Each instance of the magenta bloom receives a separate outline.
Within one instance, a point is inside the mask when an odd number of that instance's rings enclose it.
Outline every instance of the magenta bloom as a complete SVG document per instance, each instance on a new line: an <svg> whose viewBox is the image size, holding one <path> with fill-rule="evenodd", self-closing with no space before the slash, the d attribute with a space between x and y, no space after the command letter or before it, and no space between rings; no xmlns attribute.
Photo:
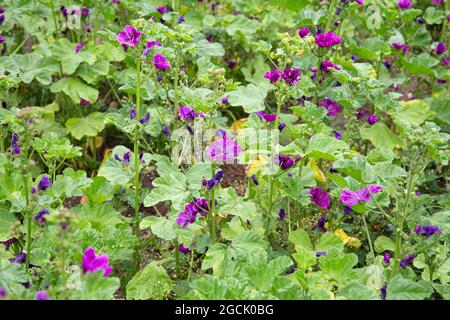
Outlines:
<svg viewBox="0 0 450 320"><path fill-rule="evenodd" d="M391 257L389 253L385 252L387 253L384 253L383 259L385 264L388 265L390 264Z"/></svg>
<svg viewBox="0 0 450 320"><path fill-rule="evenodd" d="M275 164L279 165L281 168L286 170L290 168L296 163L301 160L301 157L298 157L294 159L286 155L278 154L275 160Z"/></svg>
<svg viewBox="0 0 450 320"><path fill-rule="evenodd" d="M2 35L0 35L0 44L4 42L5 41L5 37Z"/></svg>
<svg viewBox="0 0 450 320"><path fill-rule="evenodd" d="M157 8L156 6L156 11L160 13L161 14L163 14L167 12L167 7L165 6L158 6Z"/></svg>
<svg viewBox="0 0 450 320"><path fill-rule="evenodd" d="M231 161L240 154L241 149L237 142L230 138L228 136L225 131L219 130L216 134L219 138L219 139L210 144L207 148L206 151L210 159L214 161Z"/></svg>
<svg viewBox="0 0 450 320"><path fill-rule="evenodd" d="M151 48L153 48L155 46L161 47L161 43L160 42L156 40L151 40L153 41L150 41L146 43L146 47L143 52L143 55L147 56Z"/></svg>
<svg viewBox="0 0 450 320"><path fill-rule="evenodd" d="M179 118L183 119L187 121L195 119L198 115L196 111L190 107L188 106L184 106L179 108L178 113Z"/></svg>
<svg viewBox="0 0 450 320"><path fill-rule="evenodd" d="M400 8L405 9L410 8L412 6L412 2L409 0L399 0L397 3L397 4Z"/></svg>
<svg viewBox="0 0 450 320"><path fill-rule="evenodd" d="M432 0L432 4L436 5L440 5L444 3L444 0Z"/></svg>
<svg viewBox="0 0 450 320"><path fill-rule="evenodd" d="M334 130L333 133L334 137L338 140L340 140L342 137L342 133L340 131Z"/></svg>
<svg viewBox="0 0 450 320"><path fill-rule="evenodd" d="M355 1L358 5L363 6L364 4L364 0L355 0Z"/></svg>
<svg viewBox="0 0 450 320"><path fill-rule="evenodd" d="M171 68L171 66L170 64L165 57L165 56L159 53L156 53L153 58L153 63L156 68L162 70Z"/></svg>
<svg viewBox="0 0 450 320"><path fill-rule="evenodd" d="M398 50L402 50L403 54L405 54L409 51L410 47L409 45L405 44L395 43L390 44L396 49Z"/></svg>
<svg viewBox="0 0 450 320"><path fill-rule="evenodd" d="M343 39L339 37L334 33L330 31L324 34L318 33L315 38L315 40L316 44L320 47L330 47L337 44L342 43Z"/></svg>
<svg viewBox="0 0 450 320"><path fill-rule="evenodd" d="M332 68L336 70L340 70L340 68L336 65L330 61L324 60L326 61L321 62L321 66L320 64L321 69L324 73L328 73L330 72L329 69Z"/></svg>
<svg viewBox="0 0 450 320"><path fill-rule="evenodd" d="M43 176L39 182L38 185L38 190L43 191L44 191L51 187L50 186L51 184L48 176Z"/></svg>
<svg viewBox="0 0 450 320"><path fill-rule="evenodd" d="M254 112L262 119L264 119L267 123L271 123L275 121L277 116L276 114L267 114L263 112L265 111L257 111L259 112Z"/></svg>
<svg viewBox="0 0 450 320"><path fill-rule="evenodd" d="M295 68L293 69L286 68L283 73L282 76L286 83L290 85L294 85L298 84L299 80L300 80L299 77L301 73L301 71L300 70Z"/></svg>
<svg viewBox="0 0 450 320"><path fill-rule="evenodd" d="M36 293L35 300L50 300L49 296L48 295L45 291L40 291Z"/></svg>
<svg viewBox="0 0 450 320"><path fill-rule="evenodd" d="M142 36L141 32L129 25L127 25L123 31L122 29L116 37L116 40L123 45L130 46L134 47L138 45L139 38Z"/></svg>
<svg viewBox="0 0 450 320"><path fill-rule="evenodd" d="M227 105L229 101L227 96L226 96L221 99L221 103L225 105L226 103Z"/></svg>
<svg viewBox="0 0 450 320"><path fill-rule="evenodd" d="M446 52L446 47L445 43L441 42L439 42L435 49L435 52L438 54L442 54Z"/></svg>
<svg viewBox="0 0 450 320"><path fill-rule="evenodd" d="M309 33L310 32L308 28L302 28L297 31L298 35L302 38L306 37Z"/></svg>
<svg viewBox="0 0 450 320"><path fill-rule="evenodd" d="M323 107L327 109L327 113L328 115L333 117L337 116L341 109L340 105L336 102L328 98L324 98L320 104L319 103L319 107Z"/></svg>
<svg viewBox="0 0 450 320"><path fill-rule="evenodd" d="M184 254L188 254L192 251L188 248L184 247L184 246L181 242L178 247L179 251L183 253Z"/></svg>
<svg viewBox="0 0 450 320"><path fill-rule="evenodd" d="M320 188L311 188L310 191L311 202L315 203L315 204L324 209L328 209L331 203L331 201L330 197L327 192L323 190Z"/></svg>
<svg viewBox="0 0 450 320"><path fill-rule="evenodd" d="M268 79L273 83L275 83L281 78L282 74L280 70L276 69L268 72L264 74L264 78Z"/></svg>
<svg viewBox="0 0 450 320"><path fill-rule="evenodd" d="M372 184L367 186L367 188L364 188L356 191L352 191L348 189L344 189L341 193L340 198L339 198L346 206L351 207L361 201L367 202L371 200L371 194L379 193L382 189L382 187L378 185Z"/></svg>
<svg viewBox="0 0 450 320"><path fill-rule="evenodd" d="M450 57L445 57L447 58L442 59L442 65L445 66L450 67Z"/></svg>
<svg viewBox="0 0 450 320"><path fill-rule="evenodd" d="M377 121L378 123L378 117L377 119L376 115L373 114L369 116L367 120L367 123L370 125L372 125L376 123Z"/></svg>
<svg viewBox="0 0 450 320"><path fill-rule="evenodd" d="M86 46L83 44L77 44L75 47L75 52L78 53Z"/></svg>
<svg viewBox="0 0 450 320"><path fill-rule="evenodd" d="M112 267L108 265L109 261L109 257L106 255L96 255L95 248L89 247L84 251L84 255L82 259L82 267L83 273L94 272L99 270L103 270L103 276L108 276L112 271Z"/></svg>

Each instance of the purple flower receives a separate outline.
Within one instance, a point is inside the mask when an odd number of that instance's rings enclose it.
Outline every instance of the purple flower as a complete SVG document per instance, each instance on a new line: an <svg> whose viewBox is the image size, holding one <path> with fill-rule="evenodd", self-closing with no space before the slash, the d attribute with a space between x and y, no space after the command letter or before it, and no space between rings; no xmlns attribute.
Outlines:
<svg viewBox="0 0 450 320"><path fill-rule="evenodd" d="M7 294L7 292L5 288L1 287L0 288L0 299L2 299L6 298Z"/></svg>
<svg viewBox="0 0 450 320"><path fill-rule="evenodd" d="M329 47L340 43L344 40L335 34L330 31L324 34L320 33L316 34L315 39L316 44L320 47Z"/></svg>
<svg viewBox="0 0 450 320"><path fill-rule="evenodd" d="M180 119L184 119L185 121L189 121L195 119L198 115L198 114L195 110L188 106L181 106L178 111L178 115Z"/></svg>
<svg viewBox="0 0 450 320"><path fill-rule="evenodd" d="M50 186L51 184L48 176L43 176L39 182L37 188L38 186L38 190L43 191L44 191L51 187Z"/></svg>
<svg viewBox="0 0 450 320"><path fill-rule="evenodd" d="M35 300L50 300L49 296L48 295L45 291L40 291L36 293Z"/></svg>
<svg viewBox="0 0 450 320"><path fill-rule="evenodd" d="M25 263L26 261L26 253L22 252L20 253L14 258L10 259L10 262L13 263L20 263L18 264Z"/></svg>
<svg viewBox="0 0 450 320"><path fill-rule="evenodd" d="M228 59L227 64L230 69L233 69L235 67L236 63L237 62L233 60L229 60Z"/></svg>
<svg viewBox="0 0 450 320"><path fill-rule="evenodd" d="M150 113L147 112L139 121L141 124L145 124L148 123L148 122L150 118Z"/></svg>
<svg viewBox="0 0 450 320"><path fill-rule="evenodd" d="M84 106L88 106L91 105L91 102L82 98L80 100L80 105Z"/></svg>
<svg viewBox="0 0 450 320"><path fill-rule="evenodd" d="M282 74L280 70L276 69L274 70L272 70L264 74L264 78L269 79L272 83L276 83L282 76Z"/></svg>
<svg viewBox="0 0 450 320"><path fill-rule="evenodd" d="M183 253L184 254L188 254L192 251L188 248L184 247L184 246L181 242L178 247L179 251Z"/></svg>
<svg viewBox="0 0 450 320"><path fill-rule="evenodd" d="M255 185L259 185L259 181L257 179L256 175L252 175L251 178L253 182Z"/></svg>
<svg viewBox="0 0 450 320"><path fill-rule="evenodd" d="M415 255L413 254L405 258L400 261L400 265L402 268L406 268L415 258Z"/></svg>
<svg viewBox="0 0 450 320"><path fill-rule="evenodd" d="M442 54L446 52L446 47L445 43L441 42L439 42L435 49L435 52L438 54Z"/></svg>
<svg viewBox="0 0 450 320"><path fill-rule="evenodd" d="M167 126L164 126L162 129L163 134L168 137L170 137L170 132Z"/></svg>
<svg viewBox="0 0 450 320"><path fill-rule="evenodd" d="M275 159L275 164L280 165L282 169L286 169L285 170L290 168L302 158L300 157L298 157L294 159L286 155L280 154L278 154Z"/></svg>
<svg viewBox="0 0 450 320"><path fill-rule="evenodd" d="M341 109L340 105L336 102L328 98L324 98L320 104L319 103L319 107L323 107L327 109L327 115L329 116L336 117L341 110Z"/></svg>
<svg viewBox="0 0 450 320"><path fill-rule="evenodd" d="M395 43L390 44L396 49L398 50L402 50L403 54L405 54L409 51L410 47L409 45L405 44Z"/></svg>
<svg viewBox="0 0 450 320"><path fill-rule="evenodd" d="M324 61L322 61L320 66L322 71L325 73L329 73L330 72L329 69L331 68L336 70L340 70L340 68L336 65L330 61L326 60Z"/></svg>
<svg viewBox="0 0 450 320"><path fill-rule="evenodd" d="M344 189L341 193L340 197L339 198L344 204L350 207L351 207L361 201L367 202L371 200L371 194L379 193L382 189L382 187L377 185L372 184L367 186L367 188L364 188L356 191L352 191L348 189Z"/></svg>
<svg viewBox="0 0 450 320"><path fill-rule="evenodd" d="M331 203L331 201L330 197L327 192L323 190L320 188L310 188L310 194L311 202L315 203L315 204L324 209L328 209Z"/></svg>
<svg viewBox="0 0 450 320"><path fill-rule="evenodd" d="M180 16L177 20L178 23L182 23L185 22L185 18L182 16Z"/></svg>
<svg viewBox="0 0 450 320"><path fill-rule="evenodd" d="M336 130L333 131L333 135L334 135L336 139L340 140L342 137L342 133Z"/></svg>
<svg viewBox="0 0 450 320"><path fill-rule="evenodd" d="M360 119L365 116L366 112L361 108L362 109L358 109L356 115L357 119Z"/></svg>
<svg viewBox="0 0 450 320"><path fill-rule="evenodd" d="M310 32L311 31L307 28L302 28L297 31L298 35L302 38L306 37Z"/></svg>
<svg viewBox="0 0 450 320"><path fill-rule="evenodd" d="M78 53L86 46L83 44L77 44L74 49L75 49L75 52Z"/></svg>
<svg viewBox="0 0 450 320"><path fill-rule="evenodd" d="M4 245L6 250L8 251L13 243L17 242L17 240L14 236L13 238L11 238L5 241L0 241L0 244Z"/></svg>
<svg viewBox="0 0 450 320"><path fill-rule="evenodd" d="M183 226L186 229L189 224L195 222L197 214L198 214L199 210L196 204L192 202L189 203L184 206L184 211L180 212L177 217L176 222L179 226Z"/></svg>
<svg viewBox="0 0 450 320"><path fill-rule="evenodd" d="M33 218L37 221L41 222L45 222L46 220L44 216L45 215L49 214L50 213L48 208L43 208L45 209L40 210L36 216Z"/></svg>
<svg viewBox="0 0 450 320"><path fill-rule="evenodd" d="M203 216L206 216L207 212L209 212L209 206L207 200L204 198L200 198L198 199L194 197L194 202L198 209L199 209L199 213Z"/></svg>
<svg viewBox="0 0 450 320"><path fill-rule="evenodd" d="M444 3L444 0L432 0L432 4L436 5L440 5Z"/></svg>
<svg viewBox="0 0 450 320"><path fill-rule="evenodd" d="M355 0L355 1L358 5L363 6L364 4L364 0Z"/></svg>
<svg viewBox="0 0 450 320"><path fill-rule="evenodd" d="M161 53L156 53L153 58L153 63L156 68L160 70L168 69L172 67L171 66L169 62L164 55L160 54Z"/></svg>
<svg viewBox="0 0 450 320"><path fill-rule="evenodd" d="M147 56L150 50L150 49L156 46L161 47L161 43L160 42L156 40L151 40L153 41L150 41L146 43L146 47L143 52L143 55Z"/></svg>
<svg viewBox="0 0 450 320"><path fill-rule="evenodd" d="M318 221L316 225L312 228L312 230L319 229L323 232L327 232L327 228L325 227L326 221L325 217L323 216L321 216Z"/></svg>
<svg viewBox="0 0 450 320"><path fill-rule="evenodd" d="M286 127L286 123L280 123L278 127L278 129L281 133Z"/></svg>
<svg viewBox="0 0 450 320"><path fill-rule="evenodd" d="M130 151L128 151L124 153L123 158L123 162L126 166L127 165L130 163L130 159L131 155L132 155Z"/></svg>
<svg viewBox="0 0 450 320"><path fill-rule="evenodd" d="M218 185L222 179L224 174L223 171L224 170L219 170L212 179L208 180L207 180L206 184L207 186L207 190L211 190L214 186Z"/></svg>
<svg viewBox="0 0 450 320"><path fill-rule="evenodd" d="M422 235L426 237L430 237L435 234L440 234L441 232L440 228L438 226L434 226L430 225L431 226L417 226L414 228L414 232L418 235Z"/></svg>
<svg viewBox="0 0 450 320"><path fill-rule="evenodd" d="M0 27L4 22L5 20L5 16L4 15L0 15Z"/></svg>
<svg viewBox="0 0 450 320"><path fill-rule="evenodd" d="M21 153L21 150L19 144L18 146L19 137L15 132L12 136L11 146L12 146L11 154L13 155L17 155Z"/></svg>
<svg viewBox="0 0 450 320"><path fill-rule="evenodd" d="M95 249L89 246L84 252L82 260L82 267L83 273L94 272L99 270L103 270L103 276L108 276L112 271L112 267L108 265L109 263L109 257L106 255L96 255Z"/></svg>
<svg viewBox="0 0 450 320"><path fill-rule="evenodd" d="M4 42L5 41L5 37L2 35L0 35L0 44Z"/></svg>
<svg viewBox="0 0 450 320"><path fill-rule="evenodd" d="M347 215L351 214L353 211L351 207L344 205L343 209L343 213Z"/></svg>
<svg viewBox="0 0 450 320"><path fill-rule="evenodd" d="M129 25L127 25L123 31L122 29L116 37L116 40L123 45L127 46L131 46L133 47L138 45L139 38L142 36L141 32Z"/></svg>
<svg viewBox="0 0 450 320"><path fill-rule="evenodd" d="M1 14L5 13L5 9L2 7L0 7L0 14Z"/></svg>
<svg viewBox="0 0 450 320"><path fill-rule="evenodd" d="M229 100L228 102L228 97L226 96L221 99L221 103L225 105L226 104L228 104Z"/></svg>
<svg viewBox="0 0 450 320"><path fill-rule="evenodd" d="M326 252L316 252L316 257L318 257L323 256L329 254Z"/></svg>
<svg viewBox="0 0 450 320"><path fill-rule="evenodd" d="M290 85L294 85L298 84L299 80L300 80L299 77L301 73L301 71L300 70L295 68L293 69L286 68L283 73L282 76L286 83Z"/></svg>
<svg viewBox="0 0 450 320"><path fill-rule="evenodd" d="M135 118L137 114L137 110L133 107L130 109L129 116L131 120L135 119Z"/></svg>
<svg viewBox="0 0 450 320"><path fill-rule="evenodd" d="M386 252L385 254L384 252L383 260L386 265L389 265L390 263L391 258L390 254Z"/></svg>
<svg viewBox="0 0 450 320"><path fill-rule="evenodd" d="M385 300L386 299L387 289L387 284L383 286L380 290L380 296L382 300Z"/></svg>
<svg viewBox="0 0 450 320"><path fill-rule="evenodd" d="M376 115L373 114L369 116L367 120L367 123L370 125L372 125L378 122L378 117L377 119Z"/></svg>
<svg viewBox="0 0 450 320"><path fill-rule="evenodd" d="M160 6L156 7L156 11L160 13L161 14L163 14L167 12L167 7L163 5L164 6Z"/></svg>
<svg viewBox="0 0 450 320"><path fill-rule="evenodd" d="M409 0L399 0L397 3L397 4L400 8L405 9L410 8L412 6L412 2Z"/></svg>
<svg viewBox="0 0 450 320"><path fill-rule="evenodd" d="M278 216L279 214L279 219L283 221L284 220L286 216L285 209L281 208L279 211Z"/></svg>
<svg viewBox="0 0 450 320"><path fill-rule="evenodd" d="M264 119L267 123L271 123L275 121L277 116L276 114L267 114L263 112L265 111L257 111L259 112L254 112L262 119Z"/></svg>
<svg viewBox="0 0 450 320"><path fill-rule="evenodd" d="M232 161L235 157L239 156L241 149L237 142L229 137L224 131L219 130L216 134L220 138L212 143L207 147L207 153L210 159L214 161L218 160L221 161Z"/></svg>
<svg viewBox="0 0 450 320"><path fill-rule="evenodd" d="M88 16L90 11L90 9L86 7L83 7L81 11L81 15L84 17Z"/></svg>
<svg viewBox="0 0 450 320"><path fill-rule="evenodd" d="M450 57L445 57L447 58L442 59L442 65L445 66L450 67Z"/></svg>

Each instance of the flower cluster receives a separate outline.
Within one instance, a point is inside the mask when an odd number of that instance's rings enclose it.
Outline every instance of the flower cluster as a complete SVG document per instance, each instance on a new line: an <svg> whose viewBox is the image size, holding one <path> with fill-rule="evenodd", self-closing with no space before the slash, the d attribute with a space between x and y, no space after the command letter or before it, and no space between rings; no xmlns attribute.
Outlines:
<svg viewBox="0 0 450 320"><path fill-rule="evenodd" d="M231 161L236 157L240 155L241 149L237 142L229 137L224 130L218 130L216 134L219 138L208 146L206 151L210 159L214 161Z"/></svg>
<svg viewBox="0 0 450 320"><path fill-rule="evenodd" d="M272 83L276 83L282 78L286 83L290 85L297 85L300 79L299 77L301 73L301 71L300 70L295 68L291 69L290 68L286 68L283 72L283 73L279 70L278 69L272 70L264 74L264 78L269 79Z"/></svg>
<svg viewBox="0 0 450 320"><path fill-rule="evenodd" d="M142 35L140 31L129 25L127 25L123 31L122 29L116 37L116 40L120 43L125 46L129 46L133 47L138 45L139 39Z"/></svg>
<svg viewBox="0 0 450 320"><path fill-rule="evenodd" d="M289 156L281 154L278 154L275 159L275 164L279 165L281 168L286 170L290 168L296 163L301 160L301 157L297 157L293 159Z"/></svg>
<svg viewBox="0 0 450 320"><path fill-rule="evenodd" d="M198 214L202 216L206 216L209 210L208 201L204 198L200 198L198 199L194 198L194 201L187 203L184 207L184 211L180 212L177 217L176 222L179 226L183 226L186 229L188 225L195 222Z"/></svg>
<svg viewBox="0 0 450 320"><path fill-rule="evenodd" d="M324 61L322 61L320 66L322 71L325 73L329 73L330 72L329 69L331 68L336 70L340 70L340 67L339 67L330 61L326 60Z"/></svg>
<svg viewBox="0 0 450 320"><path fill-rule="evenodd" d="M121 162L125 165L128 165L130 163L130 159L132 154L130 151L126 151L123 155L123 158L116 154L114 154L114 159Z"/></svg>
<svg viewBox="0 0 450 320"><path fill-rule="evenodd" d="M418 235L422 235L426 237L430 237L435 234L440 234L441 232L440 228L437 226L431 226L433 225L427 226L419 226L421 225L414 227L414 232Z"/></svg>
<svg viewBox="0 0 450 320"><path fill-rule="evenodd" d="M320 33L318 33L315 37L315 41L318 46L322 48L325 47L330 47L337 44L342 43L343 39L339 37L334 33L330 31L324 34Z"/></svg>
<svg viewBox="0 0 450 320"><path fill-rule="evenodd" d="M398 50L402 50L403 54L409 53L407 52L410 50L410 46L406 44L396 43L392 43L391 46Z"/></svg>
<svg viewBox="0 0 450 320"><path fill-rule="evenodd" d="M320 188L310 188L310 196L311 202L315 203L315 204L324 209L328 209L330 207L331 201L329 194L325 191Z"/></svg>
<svg viewBox="0 0 450 320"><path fill-rule="evenodd" d="M341 107L337 102L332 100L328 98L324 98L320 104L319 103L319 107L323 107L327 109L327 113L328 115L333 117L337 116L340 111L341 111Z"/></svg>
<svg viewBox="0 0 450 320"><path fill-rule="evenodd" d="M150 113L148 112L138 121L142 124L147 124L150 118ZM137 115L137 111L136 108L132 107L130 110L129 115L130 119L133 120L135 119Z"/></svg>
<svg viewBox="0 0 450 320"><path fill-rule="evenodd" d="M372 196L370 195L380 192L382 189L382 187L378 185L372 184L367 186L367 188L364 188L356 191L352 191L348 189L345 189L342 191L339 199L346 205L350 207L360 202L361 201L367 202L371 200Z"/></svg>
<svg viewBox="0 0 450 320"><path fill-rule="evenodd" d="M402 268L406 268L415 258L416 256L413 254L405 258L400 261L400 265Z"/></svg>
<svg viewBox="0 0 450 320"><path fill-rule="evenodd" d="M112 267L108 265L109 263L109 257L106 255L97 255L94 248L88 247L84 252L82 260L82 267L83 273L91 272L95 272L99 270L103 270L103 276L108 276L112 271Z"/></svg>
<svg viewBox="0 0 450 320"><path fill-rule="evenodd" d="M211 190L214 186L218 185L222 179L224 175L224 174L223 170L218 170L212 179L207 180L203 177L202 181L202 185L208 188L207 189L207 190Z"/></svg>
<svg viewBox="0 0 450 320"><path fill-rule="evenodd" d="M43 208L45 209L40 210L36 216L35 215L34 219L39 222L44 222L46 221L45 216L46 215L48 215L50 213L48 208Z"/></svg>
<svg viewBox="0 0 450 320"><path fill-rule="evenodd" d="M11 145L12 147L11 154L14 155L18 155L22 152L21 151L20 147L18 143L19 139L19 137L15 132L12 137Z"/></svg>
<svg viewBox="0 0 450 320"><path fill-rule="evenodd" d="M183 120L188 121L192 120L199 116L199 115L194 109L188 106L183 106L178 109L178 117ZM201 116L203 116L202 112L200 115Z"/></svg>

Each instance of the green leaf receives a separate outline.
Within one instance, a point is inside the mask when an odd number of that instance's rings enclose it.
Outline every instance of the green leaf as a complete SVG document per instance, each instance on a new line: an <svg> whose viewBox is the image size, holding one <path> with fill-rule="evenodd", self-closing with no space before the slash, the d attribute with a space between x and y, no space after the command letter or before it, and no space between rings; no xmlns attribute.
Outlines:
<svg viewBox="0 0 450 320"><path fill-rule="evenodd" d="M298 229L290 233L289 237L289 241L290 241L295 245L296 249L299 247L306 249L313 250L313 247L310 239L308 234L305 230L301 229Z"/></svg>
<svg viewBox="0 0 450 320"><path fill-rule="evenodd" d="M307 270L317 262L317 259L316 254L313 250L305 248L306 247L296 246L296 252L297 253L293 254L293 258L296 260L298 267L302 270Z"/></svg>
<svg viewBox="0 0 450 320"><path fill-rule="evenodd" d="M151 216L143 219L140 224L140 229L145 229L150 227L153 234L162 239L168 241L175 239L176 237L177 224L164 217Z"/></svg>
<svg viewBox="0 0 450 320"><path fill-rule="evenodd" d="M249 85L245 87L241 86L235 91L229 93L228 95L229 103L233 106L242 106L245 112L250 113L260 111L265 109L264 101L266 97L268 92L266 88L262 87L258 87L253 84L249 84Z"/></svg>
<svg viewBox="0 0 450 320"><path fill-rule="evenodd" d="M77 53L74 48L76 44L70 42L65 38L60 38L57 42L53 44L52 52L52 56L58 59L61 63L62 69L64 73L69 74L73 74L78 67L83 61L91 65L95 63L97 59L95 53L91 52L86 48Z"/></svg>
<svg viewBox="0 0 450 320"><path fill-rule="evenodd" d="M293 11L298 11L302 9L312 2L309 0L271 0L271 2L272 4L280 6Z"/></svg>
<svg viewBox="0 0 450 320"><path fill-rule="evenodd" d="M75 139L80 140L85 136L89 137L93 137L97 136L99 132L103 130L105 126L105 118L103 114L99 112L94 112L83 118L70 118L66 123L66 128L67 132L71 134Z"/></svg>
<svg viewBox="0 0 450 320"><path fill-rule="evenodd" d="M358 263L358 257L353 253L347 254L340 252L337 250L332 250L326 255L320 257L319 262L322 272L329 276L330 278L339 282L345 282L355 277L355 273L352 268Z"/></svg>
<svg viewBox="0 0 450 320"><path fill-rule="evenodd" d="M88 187L84 188L84 192L88 197L90 203L97 205L109 200L113 199L116 188L112 188L114 187L107 181L105 177L101 176L96 176L93 180L92 184Z"/></svg>
<svg viewBox="0 0 450 320"><path fill-rule="evenodd" d="M82 282L80 292L75 293L75 299L84 300L108 300L113 299L115 293L120 286L120 282L119 278L113 277L103 277L103 271L98 271L94 272L87 273L81 276Z"/></svg>
<svg viewBox="0 0 450 320"><path fill-rule="evenodd" d="M395 245L394 241L389 238L385 236L379 236L374 242L374 247L376 252L380 253L385 251L389 251L394 252L395 250Z"/></svg>
<svg viewBox="0 0 450 320"><path fill-rule="evenodd" d="M442 10L434 8L436 7L430 6L426 9L424 16L424 18L428 25L429 24L440 24L445 16L445 12Z"/></svg>
<svg viewBox="0 0 450 320"><path fill-rule="evenodd" d="M88 85L83 81L77 78L64 78L56 82L51 85L50 90L53 94L54 93L62 92L66 94L72 99L74 103L78 104L82 98L92 103L96 102L98 97L99 91L96 89Z"/></svg>
<svg viewBox="0 0 450 320"><path fill-rule="evenodd" d="M244 221L251 221L256 218L257 210L255 203L248 200L246 201L241 197L237 195L235 189L231 188L226 188L223 192L220 198L220 203L224 203L218 209L219 214L224 215L232 215L240 217Z"/></svg>
<svg viewBox="0 0 450 320"><path fill-rule="evenodd" d="M337 296L338 299L347 300L378 300L378 298L374 291L365 285L360 283L355 282L346 286L340 290Z"/></svg>
<svg viewBox="0 0 450 320"><path fill-rule="evenodd" d="M336 234L329 232L327 232L322 235L318 242L316 246L316 252L328 252L331 250L336 249L336 251L342 251L344 247L344 245L342 241Z"/></svg>
<svg viewBox="0 0 450 320"><path fill-rule="evenodd" d="M75 147L71 145L70 141L66 138L60 138L53 132L48 133L44 133L42 138L36 137L33 142L32 145L35 150L44 156L45 159L50 160L60 160L69 159L81 156L81 147Z"/></svg>
<svg viewBox="0 0 450 320"><path fill-rule="evenodd" d="M207 39L202 39L198 44L199 48L199 52L197 53L201 56L216 56L220 57L225 55L225 51L223 47L220 43L211 43L206 40Z"/></svg>
<svg viewBox="0 0 450 320"><path fill-rule="evenodd" d="M163 299L170 292L173 286L172 281L163 267L153 262L144 267L144 268L134 275L132 279L128 283L126 287L126 296L128 300Z"/></svg>
<svg viewBox="0 0 450 320"><path fill-rule="evenodd" d="M5 209L1 208L0 209L0 241L5 241L11 238L13 225L14 226L15 225L17 221L13 213L12 213Z"/></svg>
<svg viewBox="0 0 450 320"><path fill-rule="evenodd" d="M337 140L333 137L327 136L323 134L319 133L312 136L309 142L308 147L306 151L306 155L315 158L319 159L336 160L341 156L341 151L347 149L348 149L348 145L344 141Z"/></svg>
<svg viewBox="0 0 450 320"><path fill-rule="evenodd" d="M418 126L423 123L426 119L435 114L435 112L430 110L430 106L426 103L419 99L407 101L401 101L402 107L398 108L392 111L390 114L401 119L407 121L416 126Z"/></svg>
<svg viewBox="0 0 450 320"><path fill-rule="evenodd" d="M415 282L409 279L405 279L400 275L398 275L390 281L387 287L387 291L386 300L422 300L430 297L430 296L433 291L430 285L423 281Z"/></svg>
<svg viewBox="0 0 450 320"><path fill-rule="evenodd" d="M379 122L369 127L362 127L360 130L361 137L364 139L370 140L371 142L376 148L381 147L385 147L389 149L400 148L405 148L406 145L402 138L393 133L384 123Z"/></svg>

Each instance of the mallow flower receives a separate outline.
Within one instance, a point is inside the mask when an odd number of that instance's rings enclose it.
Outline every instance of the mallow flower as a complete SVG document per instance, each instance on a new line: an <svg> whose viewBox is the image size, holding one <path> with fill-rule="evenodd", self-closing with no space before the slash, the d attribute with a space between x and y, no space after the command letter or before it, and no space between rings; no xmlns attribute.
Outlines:
<svg viewBox="0 0 450 320"><path fill-rule="evenodd" d="M299 80L300 80L299 75L300 77L301 72L300 70L295 68L293 69L286 68L283 73L282 76L286 83L290 85L294 85L298 84Z"/></svg>
<svg viewBox="0 0 450 320"><path fill-rule="evenodd" d="M254 112L262 119L266 121L264 122L270 123L274 122L276 119L277 115L275 114L267 114L263 111L257 111L259 112Z"/></svg>
<svg viewBox="0 0 450 320"><path fill-rule="evenodd" d="M310 188L310 194L311 202L315 203L315 204L324 209L328 209L331 203L331 200L329 194L325 191L320 188Z"/></svg>
<svg viewBox="0 0 450 320"><path fill-rule="evenodd" d="M43 176L39 182L37 187L39 191L44 191L51 187L50 186L51 184L48 176Z"/></svg>
<svg viewBox="0 0 450 320"><path fill-rule="evenodd" d="M151 40L153 41L149 41L146 43L146 47L143 52L143 55L147 56L149 52L151 48L152 48L156 46L161 47L161 43L160 42L156 40Z"/></svg>
<svg viewBox="0 0 450 320"><path fill-rule="evenodd" d="M328 98L324 98L320 104L319 103L319 107L323 107L327 109L327 115L333 117L337 116L338 114L341 110L341 106L336 102Z"/></svg>
<svg viewBox="0 0 450 320"><path fill-rule="evenodd" d="M108 276L112 271L112 267L108 265L109 263L109 257L106 255L97 255L93 247L88 247L84 252L82 260L82 267L83 273L91 272L95 272L99 270L103 270L103 276Z"/></svg>
<svg viewBox="0 0 450 320"><path fill-rule="evenodd" d="M419 226L421 225L414 227L414 232L418 235L422 235L426 237L430 237L435 234L440 234L441 232L440 228L437 226L431 226L433 225L425 226Z"/></svg>
<svg viewBox="0 0 450 320"><path fill-rule="evenodd" d="M163 70L171 68L171 66L169 62L164 55L160 54L161 53L156 53L153 57L153 64L155 67L156 68L160 70Z"/></svg>
<svg viewBox="0 0 450 320"><path fill-rule="evenodd" d="M195 119L198 115L198 113L192 108L188 106L183 106L178 109L178 117L183 120L188 121Z"/></svg>
<svg viewBox="0 0 450 320"><path fill-rule="evenodd" d="M315 39L316 44L320 47L330 47L337 44L342 43L343 39L339 37L334 33L330 31L324 34L320 33L316 34Z"/></svg>
<svg viewBox="0 0 450 320"><path fill-rule="evenodd" d="M218 130L216 134L218 138L217 140L213 142L207 147L206 152L210 159L214 161L232 161L236 157L240 155L241 149L237 142L229 137L228 136L225 131Z"/></svg>
<svg viewBox="0 0 450 320"><path fill-rule="evenodd" d="M282 74L280 70L276 69L274 70L272 70L264 74L264 78L269 79L272 83L276 83L281 78Z"/></svg>
<svg viewBox="0 0 450 320"><path fill-rule="evenodd" d="M302 38L306 37L309 33L310 32L308 28L302 28L297 31L298 35Z"/></svg>
<svg viewBox="0 0 450 320"><path fill-rule="evenodd" d="M116 40L123 45L127 46L131 46L133 47L138 45L139 38L142 36L141 32L129 25L127 25L123 31L122 29L116 37Z"/></svg>
<svg viewBox="0 0 450 320"><path fill-rule="evenodd" d="M371 200L371 194L379 193L382 189L382 187L378 185L372 184L367 186L367 188L359 189L361 190L353 191L348 189L344 189L341 193L341 194L339 198L346 206L351 207L361 201L367 202Z"/></svg>
<svg viewBox="0 0 450 320"><path fill-rule="evenodd" d="M446 46L444 42L439 42L436 47L435 50L436 53L438 54L442 54L446 52Z"/></svg>
<svg viewBox="0 0 450 320"><path fill-rule="evenodd" d="M412 5L412 4L411 0L399 0L397 3L398 6L403 9L407 9L411 7Z"/></svg>
<svg viewBox="0 0 450 320"><path fill-rule="evenodd" d="M35 300L50 300L49 296L48 295L45 291L40 291L36 293Z"/></svg>

